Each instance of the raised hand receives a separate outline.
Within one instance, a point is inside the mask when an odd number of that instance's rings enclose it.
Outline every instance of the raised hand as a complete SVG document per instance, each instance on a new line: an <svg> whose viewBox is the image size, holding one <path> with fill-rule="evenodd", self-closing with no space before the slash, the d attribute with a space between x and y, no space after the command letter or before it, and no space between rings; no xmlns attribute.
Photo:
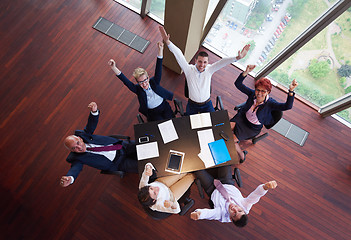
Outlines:
<svg viewBox="0 0 351 240"><path fill-rule="evenodd" d="M294 79L289 86L289 90L291 91L295 91L293 90L298 86L298 82Z"/></svg>
<svg viewBox="0 0 351 240"><path fill-rule="evenodd" d="M97 104L95 102L91 102L90 104L89 102L88 109L89 107L92 112L96 112L97 110Z"/></svg>
<svg viewBox="0 0 351 240"><path fill-rule="evenodd" d="M62 187L66 187L70 185L71 183L71 177L69 176L62 176L60 180L60 184Z"/></svg>
<svg viewBox="0 0 351 240"><path fill-rule="evenodd" d="M167 33L163 26L159 26L159 30L161 34L161 36L164 42L168 45L170 44L170 35L168 34Z"/></svg>
<svg viewBox="0 0 351 240"><path fill-rule="evenodd" d="M152 176L152 167L150 165L146 165L145 168L145 174L148 176Z"/></svg>
<svg viewBox="0 0 351 240"><path fill-rule="evenodd" d="M271 189L275 189L277 187L277 183L274 179L273 181L266 182L263 187L265 190Z"/></svg>
<svg viewBox="0 0 351 240"><path fill-rule="evenodd" d="M190 218L193 220L199 220L200 215L201 215L200 211L198 211L194 212L196 211L192 212L190 215Z"/></svg>
<svg viewBox="0 0 351 240"><path fill-rule="evenodd" d="M108 62L108 64L115 73L117 75L118 75L122 72L116 67L116 64L114 60L112 59L111 58Z"/></svg>
<svg viewBox="0 0 351 240"><path fill-rule="evenodd" d="M108 65L112 67L116 67L115 61L112 59L111 59L108 61Z"/></svg>
<svg viewBox="0 0 351 240"><path fill-rule="evenodd" d="M241 51L238 51L237 60L244 58L248 52L250 48L250 44L246 44L248 45L245 45Z"/></svg>
<svg viewBox="0 0 351 240"><path fill-rule="evenodd" d="M248 73L252 71L256 66L257 65L247 65L245 72Z"/></svg>

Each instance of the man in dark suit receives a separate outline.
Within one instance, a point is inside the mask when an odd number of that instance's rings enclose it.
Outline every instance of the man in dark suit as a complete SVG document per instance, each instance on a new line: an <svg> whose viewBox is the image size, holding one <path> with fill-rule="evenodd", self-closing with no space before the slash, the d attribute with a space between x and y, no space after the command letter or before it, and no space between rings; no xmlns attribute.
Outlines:
<svg viewBox="0 0 351 240"><path fill-rule="evenodd" d="M67 136L63 144L71 151L66 160L67 162L71 163L71 167L66 176L62 176L60 183L62 187L66 187L73 183L81 171L84 165L88 165L97 169L114 172L115 171L132 172L137 173L138 171L135 143L132 141L129 142L120 140L112 137L97 135L93 135L98 123L99 115L99 111L95 102L91 102L88 106L91 111L88 120L88 122L84 130L76 130L74 135Z"/></svg>
<svg viewBox="0 0 351 240"><path fill-rule="evenodd" d="M137 83L136 85L131 81L117 68L114 60L110 59L108 63L113 71L128 89L137 95L140 106L139 107L139 112L146 116L148 121L160 120L173 118L174 114L167 100L172 100L174 94L160 86L160 84L162 73L163 47L163 43L158 41L158 53L156 66L155 73L154 77L149 78L148 74L145 69L139 67L134 70L133 75Z"/></svg>

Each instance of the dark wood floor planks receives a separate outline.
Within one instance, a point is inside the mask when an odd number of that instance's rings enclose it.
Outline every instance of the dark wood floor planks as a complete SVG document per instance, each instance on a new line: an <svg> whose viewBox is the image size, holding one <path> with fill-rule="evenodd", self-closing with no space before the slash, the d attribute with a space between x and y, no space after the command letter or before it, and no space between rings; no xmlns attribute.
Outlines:
<svg viewBox="0 0 351 240"><path fill-rule="evenodd" d="M248 226L243 229L213 221L191 221L188 216L172 216L162 221L151 220L142 210L137 201L138 175L131 174L122 179L115 176L102 175L95 169L85 168L73 185L65 189L58 186L59 178L67 172L70 165L64 161L68 153L62 143L64 137L84 127L88 114L87 104L91 101L96 101L101 109L101 118L96 134L120 133L133 136L133 124L137 123L136 116L138 105L136 97L126 89L114 75L106 62L113 57L126 76L131 77L134 67L143 66L153 76L157 50L156 43L161 39L158 33L158 24L149 18L141 19L139 15L110 0L76 0L54 1L32 0L1 0L0 5L0 52L1 104L0 127L2 134L0 149L1 158L0 191L0 233L1 239L230 239L351 239L350 172L345 168L351 163L351 130L330 117L323 119L313 110L299 101L295 101L293 110L284 113L284 118L309 132L305 146L301 147L273 131L269 131L269 137L255 145L246 142L244 146L249 152L246 162L240 166L243 181L242 194L247 195L260 183L274 179L278 180L278 188L268 193L250 212ZM91 27L101 15L106 18L152 42L143 55L95 30ZM233 87L233 81L241 72L233 66L228 66L213 75L212 99L221 94L225 106L231 117L235 114L233 106L244 101L246 97ZM175 97L185 101L183 94L184 77L163 68L162 85L175 93ZM201 199L194 185L191 196L195 199L195 207L202 208L207 206L207 199ZM273 89L271 96L280 101L286 100L286 94L277 89ZM210 54L210 63L218 59L216 55ZM249 78L244 82L252 87L254 81Z"/></svg>

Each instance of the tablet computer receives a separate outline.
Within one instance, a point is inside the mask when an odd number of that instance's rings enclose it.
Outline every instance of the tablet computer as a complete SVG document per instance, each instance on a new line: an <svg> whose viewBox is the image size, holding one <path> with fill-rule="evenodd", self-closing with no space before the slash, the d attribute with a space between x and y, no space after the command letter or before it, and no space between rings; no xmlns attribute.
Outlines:
<svg viewBox="0 0 351 240"><path fill-rule="evenodd" d="M185 153L173 150L170 150L166 166L165 171L179 174L181 173L181 169Z"/></svg>

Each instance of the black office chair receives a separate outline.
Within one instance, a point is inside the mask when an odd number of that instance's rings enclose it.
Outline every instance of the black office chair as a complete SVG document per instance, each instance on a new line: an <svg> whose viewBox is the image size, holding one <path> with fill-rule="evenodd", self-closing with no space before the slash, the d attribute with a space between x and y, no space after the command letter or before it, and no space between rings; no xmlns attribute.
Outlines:
<svg viewBox="0 0 351 240"><path fill-rule="evenodd" d="M283 114L283 112L278 110L274 110L270 113L272 113L273 122L270 124L264 125L266 129L270 129L271 128L282 118ZM260 140L264 139L265 138L269 135L267 131L266 133L256 135L255 137L251 138L252 143L255 144ZM234 110L239 111L240 109L245 103L243 103L234 107ZM251 139L247 139L245 140L249 140Z"/></svg>
<svg viewBox="0 0 351 240"><path fill-rule="evenodd" d="M178 113L182 116L186 115L184 113L182 102L182 101L179 100L175 98L173 101L175 110L174 111L174 115L178 114ZM137 116L138 123L143 124L141 123L145 123L145 121L141 115L142 114L138 113Z"/></svg>
<svg viewBox="0 0 351 240"><path fill-rule="evenodd" d="M179 214L179 215L183 216L194 204L194 200L190 199L189 200L190 192L190 187L187 192L178 200L179 204L183 204L185 205L181 206L181 210ZM156 220L162 220L174 214L164 212L154 211L148 207L143 206L143 210L147 213L147 215Z"/></svg>
<svg viewBox="0 0 351 240"><path fill-rule="evenodd" d="M183 107L182 101L179 100L175 98L173 101L174 103L174 109L175 107L174 115L178 114L178 113L182 116L186 115L185 114Z"/></svg>
<svg viewBox="0 0 351 240"><path fill-rule="evenodd" d="M241 178L240 171L238 168L234 168L234 174L232 176L239 188L242 187L242 182ZM204 192L201 183L199 179L195 179L195 182L201 198L204 198ZM206 170L216 179L217 179L218 175L217 176L217 171L215 171L215 168L214 168Z"/></svg>
<svg viewBox="0 0 351 240"><path fill-rule="evenodd" d="M101 169L100 174L104 174L115 175L120 176L120 178L123 178L125 174L125 172L121 171L114 171L106 170L102 170ZM127 140L130 144L130 138L129 136L119 135L111 135L109 136L117 139L120 140Z"/></svg>

